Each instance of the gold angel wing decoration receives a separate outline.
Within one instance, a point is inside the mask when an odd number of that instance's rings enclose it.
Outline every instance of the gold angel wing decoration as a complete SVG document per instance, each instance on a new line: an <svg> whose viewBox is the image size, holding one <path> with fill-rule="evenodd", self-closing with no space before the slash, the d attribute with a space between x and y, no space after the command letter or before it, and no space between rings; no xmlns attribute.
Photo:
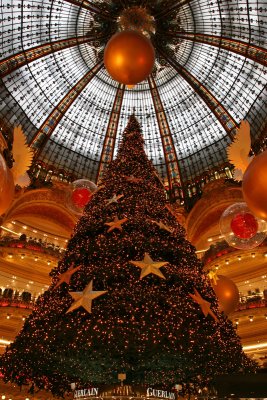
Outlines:
<svg viewBox="0 0 267 400"><path fill-rule="evenodd" d="M236 170L240 170L235 174L237 179L238 180L242 180L242 175L245 171L252 159L249 155L251 144L250 129L250 125L248 121L242 120L238 129L235 137L233 142L228 146L227 151L228 158L230 162L234 165Z"/></svg>
<svg viewBox="0 0 267 400"><path fill-rule="evenodd" d="M29 175L26 172L25 174L18 177L16 181L16 184L22 187L28 187L30 184L31 183Z"/></svg>
<svg viewBox="0 0 267 400"><path fill-rule="evenodd" d="M15 185L19 182L19 178L24 175L31 165L33 158L33 150L29 148L28 143L27 145L26 139L21 126L14 127L14 138L12 151L14 160L13 166L11 170L14 180Z"/></svg>

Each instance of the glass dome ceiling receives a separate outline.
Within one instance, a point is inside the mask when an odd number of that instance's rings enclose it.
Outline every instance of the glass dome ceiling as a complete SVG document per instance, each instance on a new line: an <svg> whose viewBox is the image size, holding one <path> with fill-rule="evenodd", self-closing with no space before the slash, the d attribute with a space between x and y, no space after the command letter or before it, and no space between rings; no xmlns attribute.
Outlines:
<svg viewBox="0 0 267 400"><path fill-rule="evenodd" d="M200 177L206 171L226 162L226 146L233 138L241 119L246 119L250 122L254 144L266 129L266 103L267 57L266 40L267 12L266 1L206 0L135 0L130 1L108 0L1 0L2 25L0 70L1 78L1 94L0 117L13 126L21 123L31 145L36 151L36 159L56 168L71 172L77 177L86 177L96 182L110 160L115 157L119 141L130 115L134 111L142 127L147 154L157 168L160 176L171 184L176 183L180 186ZM103 64L103 49L108 40L117 29L117 18L124 9L135 5L143 7L155 18L156 32L151 38L156 50L156 60L153 72L148 79L130 89L114 81L108 74Z"/></svg>

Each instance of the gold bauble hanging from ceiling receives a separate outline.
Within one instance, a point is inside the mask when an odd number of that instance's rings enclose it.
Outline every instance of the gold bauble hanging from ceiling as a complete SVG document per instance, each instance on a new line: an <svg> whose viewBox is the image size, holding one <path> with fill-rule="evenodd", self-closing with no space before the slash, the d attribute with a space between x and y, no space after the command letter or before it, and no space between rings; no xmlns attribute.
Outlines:
<svg viewBox="0 0 267 400"><path fill-rule="evenodd" d="M222 275L218 275L218 281L214 284L212 285L215 293L218 299L220 311L222 311L227 315L234 311L236 308L239 302L239 292L237 287L234 282L227 277Z"/></svg>
<svg viewBox="0 0 267 400"><path fill-rule="evenodd" d="M251 162L244 173L242 185L243 195L245 201L250 210L259 218L262 219L267 220L267 151L264 152L256 156Z"/></svg>
<svg viewBox="0 0 267 400"><path fill-rule="evenodd" d="M112 36L105 48L104 55L104 63L107 70L111 77L120 83L128 85L134 85L146 79L153 69L155 58L155 52L150 40L140 33L132 30L119 32Z"/></svg>
<svg viewBox="0 0 267 400"><path fill-rule="evenodd" d="M14 183L13 176L10 169L8 167L5 160L0 152L0 215L4 214L10 206L13 200L14 196Z"/></svg>

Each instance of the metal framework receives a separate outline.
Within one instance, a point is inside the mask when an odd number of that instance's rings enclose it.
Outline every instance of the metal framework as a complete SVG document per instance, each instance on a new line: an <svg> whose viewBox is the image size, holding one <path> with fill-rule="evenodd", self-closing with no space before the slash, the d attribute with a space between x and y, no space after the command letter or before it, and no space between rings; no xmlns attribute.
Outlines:
<svg viewBox="0 0 267 400"><path fill-rule="evenodd" d="M209 90L195 77L185 68L172 58L165 52L161 48L157 48L158 51L168 62L188 83L203 100L210 109L214 114L223 127L227 133L231 140L233 140L234 136L232 132L238 127L237 123L223 106Z"/></svg>
<svg viewBox="0 0 267 400"><path fill-rule="evenodd" d="M183 187L182 183L178 160L170 129L164 109L154 78L153 78L151 74L148 78L148 81L152 97L155 110L161 138L164 154L165 161L167 169L167 174L170 192L170 196L171 195L174 184Z"/></svg>
<svg viewBox="0 0 267 400"><path fill-rule="evenodd" d="M32 62L40 58L56 52L62 50L76 46L82 44L91 42L96 41L95 35L94 37L83 36L81 37L66 39L53 42L34 47L24 51L16 54L4 59L0 63L0 77L2 78L6 76L15 71L23 66ZM101 37L96 40L104 38L105 37Z"/></svg>
<svg viewBox="0 0 267 400"><path fill-rule="evenodd" d="M39 156L44 146L48 140L51 136L55 128L74 101L97 73L104 66L102 61L98 63L81 78L76 84L63 98L55 107L54 109L46 119L34 136L29 144L32 147L37 150L35 154L35 159Z"/></svg>
<svg viewBox="0 0 267 400"><path fill-rule="evenodd" d="M63 0L69 3L80 7L90 11L95 14L98 14L102 18L110 20L114 20L114 18L110 17L112 16L91 2L87 0Z"/></svg>
<svg viewBox="0 0 267 400"><path fill-rule="evenodd" d="M164 17L169 14L174 10L183 6L191 2L193 0L178 0L171 6L166 8L162 11L159 13L155 15L155 18L159 19Z"/></svg>
<svg viewBox="0 0 267 400"><path fill-rule="evenodd" d="M243 56L263 65L267 67L267 50L264 48L250 44L251 43L243 42L238 40L212 35L196 33L188 32L164 32L165 36L184 39L205 44L227 50Z"/></svg>
<svg viewBox="0 0 267 400"><path fill-rule="evenodd" d="M107 128L101 155L96 179L98 184L100 182L107 167L110 162L112 161L114 152L116 138L119 120L121 109L123 98L125 90L125 85L119 84L115 97Z"/></svg>

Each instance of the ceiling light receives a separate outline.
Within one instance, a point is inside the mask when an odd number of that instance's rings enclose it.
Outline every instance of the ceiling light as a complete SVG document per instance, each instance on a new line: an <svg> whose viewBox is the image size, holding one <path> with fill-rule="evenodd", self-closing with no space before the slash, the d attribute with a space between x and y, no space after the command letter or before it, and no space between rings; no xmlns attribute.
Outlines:
<svg viewBox="0 0 267 400"><path fill-rule="evenodd" d="M254 316L250 316L248 317L250 322L253 322Z"/></svg>

